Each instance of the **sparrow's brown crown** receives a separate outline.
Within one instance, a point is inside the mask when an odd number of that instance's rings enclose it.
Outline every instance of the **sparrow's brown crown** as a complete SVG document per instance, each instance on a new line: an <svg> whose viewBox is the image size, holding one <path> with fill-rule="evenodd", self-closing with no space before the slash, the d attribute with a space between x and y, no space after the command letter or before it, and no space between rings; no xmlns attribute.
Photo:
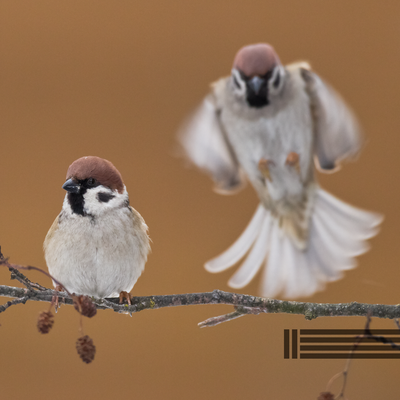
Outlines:
<svg viewBox="0 0 400 400"><path fill-rule="evenodd" d="M94 156L87 156L78 159L71 164L68 169L66 179L84 180L90 178L94 178L102 185L122 193L124 189L124 186L121 174L111 162L107 160Z"/></svg>
<svg viewBox="0 0 400 400"><path fill-rule="evenodd" d="M241 48L237 53L234 60L233 68L238 69L248 77L251 78L255 76L263 76L273 69L276 65L280 64L280 60L273 47L267 44L261 43L259 44L249 45Z"/></svg>

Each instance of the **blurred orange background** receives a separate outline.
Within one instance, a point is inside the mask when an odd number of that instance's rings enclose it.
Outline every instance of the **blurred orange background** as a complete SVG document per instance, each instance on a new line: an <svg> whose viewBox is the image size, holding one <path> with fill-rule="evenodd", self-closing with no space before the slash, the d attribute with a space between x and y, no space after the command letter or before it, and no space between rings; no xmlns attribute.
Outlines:
<svg viewBox="0 0 400 400"><path fill-rule="evenodd" d="M400 126L400 1L349 0L211 1L102 1L12 1L0 3L0 97L1 155L0 246L12 262L46 268L42 251L43 239L60 209L65 192L61 189L69 163L84 155L96 155L111 160L123 175L133 206L142 214L150 228L153 249L144 273L133 290L134 296L224 290L232 271L212 276L201 265L227 248L242 232L256 208L257 199L250 186L236 196L226 197L213 193L211 180L174 156L176 129L208 91L209 83L229 73L234 55L241 46L257 42L270 42L284 63L305 59L346 98L359 117L368 138L359 162L348 164L337 174L320 176L321 185L346 202L387 215L380 234L372 240L372 251L359 258L359 268L346 273L346 277L308 300L316 302L343 302L398 303L400 217L399 162ZM283 330L306 328L363 328L365 318L321 318L310 322L300 316L282 315L247 316L212 328L198 329L197 322L233 310L227 306L194 306L141 312L131 317L103 310L94 319L84 321L85 332L92 337L98 350L93 364L85 365L76 354L75 343L78 336L78 314L70 307L61 307L50 335L39 335L36 326L37 314L48 307L45 303L28 302L0 314L1 399L110 399L123 398L152 399L316 399L331 377L344 368L345 360L283 360ZM351 399L394 399L399 397L400 360L355 360L351 366L346 395ZM393 322L373 319L372 328L394 328ZM50 279L31 271L28 277L50 287ZM0 284L16 285L5 269L0 271ZM240 293L257 294L257 280ZM340 381L332 387L338 393Z"/></svg>

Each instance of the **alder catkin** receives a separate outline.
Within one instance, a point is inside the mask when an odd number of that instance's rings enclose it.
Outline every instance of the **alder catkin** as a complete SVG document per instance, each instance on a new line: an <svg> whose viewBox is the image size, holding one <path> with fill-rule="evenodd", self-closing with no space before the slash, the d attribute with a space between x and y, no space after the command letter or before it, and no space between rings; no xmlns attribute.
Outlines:
<svg viewBox="0 0 400 400"><path fill-rule="evenodd" d="M93 340L87 335L86 335L77 339L76 346L77 351L82 360L86 363L89 363L93 361L95 355L96 349L93 343Z"/></svg>
<svg viewBox="0 0 400 400"><path fill-rule="evenodd" d="M54 323L54 318L53 314L49 311L44 311L39 314L39 315L37 323L37 327L40 333L45 334L47 334L51 329Z"/></svg>
<svg viewBox="0 0 400 400"><path fill-rule="evenodd" d="M74 296L73 300L74 300L74 308L84 316L90 318L96 315L97 311L95 304L92 301L89 296L82 295L78 296Z"/></svg>

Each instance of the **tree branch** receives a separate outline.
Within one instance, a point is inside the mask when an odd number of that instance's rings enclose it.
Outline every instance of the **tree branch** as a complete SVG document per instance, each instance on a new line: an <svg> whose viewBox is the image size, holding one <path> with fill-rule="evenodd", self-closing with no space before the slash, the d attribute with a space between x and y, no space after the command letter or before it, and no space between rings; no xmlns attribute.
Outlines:
<svg viewBox="0 0 400 400"><path fill-rule="evenodd" d="M334 304L330 303L318 303L287 301L259 297L215 290L212 292L151 296L132 297L131 304L119 304L119 298L99 299L91 298L97 309L111 309L116 312L132 314L147 309L158 309L168 307L214 304L223 304L235 306L235 311L228 314L210 318L200 323L199 327L210 327L248 314L273 313L281 313L303 315L308 321L318 317L351 316L367 316L381 318L395 319L400 318L400 305L390 305L359 303L355 302ZM61 292L46 288L36 283L31 282L20 270L36 270L50 276L47 272L43 271L36 267L10 264L0 251L0 265L6 266L11 272L11 278L16 279L27 287L26 289L0 285L0 296L17 299L0 306L0 313L15 304L24 303L28 301L42 301L52 303L57 296L66 305L76 305L76 296L66 292Z"/></svg>
<svg viewBox="0 0 400 400"><path fill-rule="evenodd" d="M243 316L247 314L245 314L237 310L233 312L228 314L227 314L215 317L212 317L202 322L198 323L198 326L201 328L206 327L210 327L215 326L221 323L229 321Z"/></svg>
<svg viewBox="0 0 400 400"><path fill-rule="evenodd" d="M7 309L13 305L20 304L25 304L29 297L25 296L24 297L15 299L13 301L9 301L3 305L0 306L0 313L5 311Z"/></svg>
<svg viewBox="0 0 400 400"><path fill-rule="evenodd" d="M214 304L223 304L235 306L236 310L232 313L225 315L211 318L199 324L201 327L212 326L248 314L273 313L281 313L303 315L309 320L319 317L350 316L367 316L392 319L400 318L400 305L389 305L358 303L354 302L348 303L330 304L276 300L253 296L226 292L218 290L211 292L168 295L132 297L132 305L119 304L119 298L101 299L93 299L97 309L110 309L120 313L134 313L144 310L151 310L169 307ZM0 296L18 299L22 302L29 301L38 301L51 302L54 295L58 296L62 302L68 305L73 305L73 301L67 293L48 289L43 290L18 288L0 285Z"/></svg>

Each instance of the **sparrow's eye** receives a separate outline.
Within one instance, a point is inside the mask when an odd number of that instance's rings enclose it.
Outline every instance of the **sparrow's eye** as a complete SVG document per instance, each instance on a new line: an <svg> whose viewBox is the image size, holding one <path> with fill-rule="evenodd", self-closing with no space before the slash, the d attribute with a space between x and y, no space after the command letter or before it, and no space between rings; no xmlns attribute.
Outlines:
<svg viewBox="0 0 400 400"><path fill-rule="evenodd" d="M93 178L89 178L87 181L87 185L90 186L91 186L91 187L96 185L96 180Z"/></svg>
<svg viewBox="0 0 400 400"><path fill-rule="evenodd" d="M250 77L249 77L243 73L243 72L239 70L240 76L243 81L247 81L250 80Z"/></svg>

